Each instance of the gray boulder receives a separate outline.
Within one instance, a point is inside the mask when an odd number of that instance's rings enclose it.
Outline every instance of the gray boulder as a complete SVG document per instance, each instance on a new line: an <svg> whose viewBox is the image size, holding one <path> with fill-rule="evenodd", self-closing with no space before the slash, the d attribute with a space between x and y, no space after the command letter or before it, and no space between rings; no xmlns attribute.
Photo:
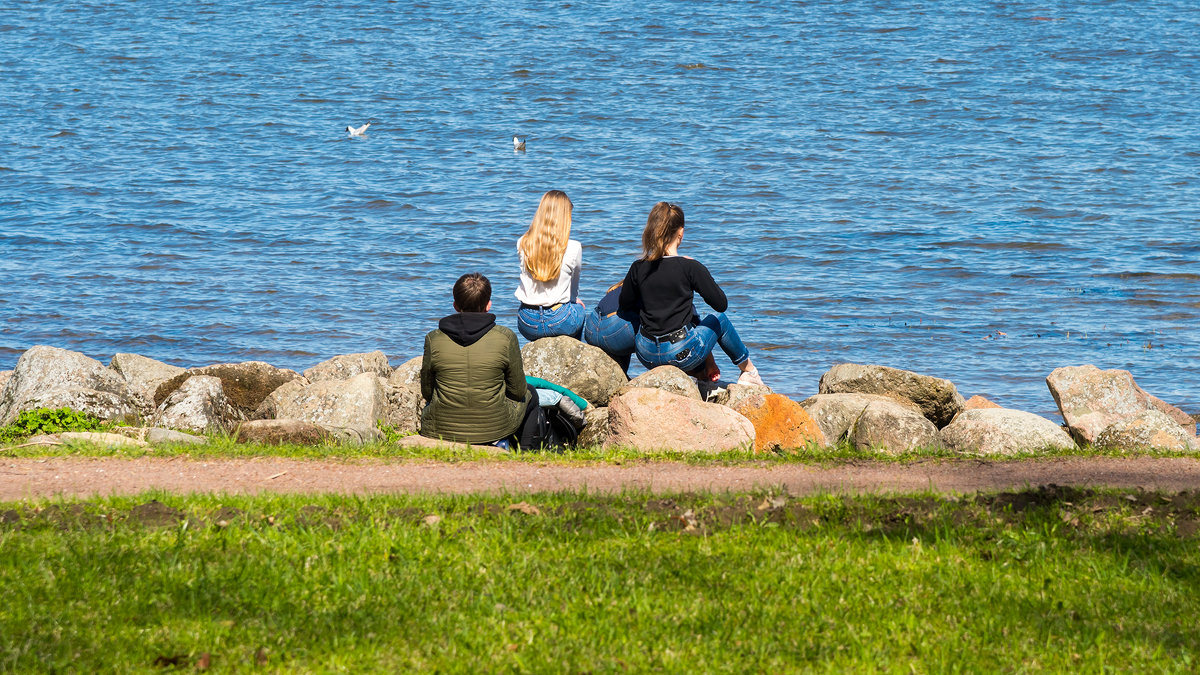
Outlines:
<svg viewBox="0 0 1200 675"><path fill-rule="evenodd" d="M240 363L220 364L188 369L166 381L157 388L155 396L156 406L161 404L189 377L199 375L216 377L221 380L222 388L230 404L235 406L249 417L272 392L285 383L302 377L293 370L279 368L263 362L250 361Z"/></svg>
<svg viewBox="0 0 1200 675"><path fill-rule="evenodd" d="M331 434L319 425L295 419L262 419L245 422L239 426L237 432L238 443L256 443L270 445L290 444L307 445L318 445L330 438Z"/></svg>
<svg viewBox="0 0 1200 675"><path fill-rule="evenodd" d="M138 411L138 400L131 394L124 378L98 361L80 353L47 346L35 346L22 355L0 394L0 425L11 423L21 411L44 407L53 408L66 407L105 419L111 419L134 414Z"/></svg>
<svg viewBox="0 0 1200 675"><path fill-rule="evenodd" d="M652 388L666 391L698 400L703 400L695 380L679 368L669 365L664 365L652 369L634 378L623 385L618 391L618 394L633 388Z"/></svg>
<svg viewBox="0 0 1200 675"><path fill-rule="evenodd" d="M384 383L386 406L384 422L394 428L397 432L418 433L420 426L420 416L426 402L421 395L419 385L404 385L394 386L389 383Z"/></svg>
<svg viewBox="0 0 1200 675"><path fill-rule="evenodd" d="M222 388L221 380L214 376L191 376L160 405L154 416L155 424L171 428L199 432L223 431L228 429L242 418L240 411L230 404Z"/></svg>
<svg viewBox="0 0 1200 675"><path fill-rule="evenodd" d="M362 445L381 442L385 439L383 432L374 426L362 426L342 427L327 425L322 425L323 429L329 433L330 438L343 445Z"/></svg>
<svg viewBox="0 0 1200 675"><path fill-rule="evenodd" d="M264 399L249 417L254 420L265 419L275 419L279 417L278 408L280 401L292 398L311 383L304 376L284 383L274 390Z"/></svg>
<svg viewBox="0 0 1200 675"><path fill-rule="evenodd" d="M600 349L567 336L540 339L526 344L522 351L524 371L527 376L538 377L569 388L592 404L605 407L627 381L626 375L613 359Z"/></svg>
<svg viewBox="0 0 1200 675"><path fill-rule="evenodd" d="M988 455L1011 455L1019 452L1072 449L1076 446L1068 434L1055 422L1031 413L1003 408L977 408L966 410L956 416L953 422L940 431L941 440L944 446L955 451L980 453Z"/></svg>
<svg viewBox="0 0 1200 675"><path fill-rule="evenodd" d="M818 394L805 399L800 404L814 420L822 432L827 444L834 445L849 438L853 425L867 408L874 402L880 405L897 404L918 415L922 412L911 402L904 403L888 397L869 394L861 394L839 393L840 394Z"/></svg>
<svg viewBox="0 0 1200 675"><path fill-rule="evenodd" d="M7 384L7 382L12 378L13 371L8 370L6 371L0 371L0 391L3 391L3 389Z"/></svg>
<svg viewBox="0 0 1200 675"><path fill-rule="evenodd" d="M609 431L609 408L590 405L584 411L586 423L584 427L580 432L577 440L579 447L599 447L604 445L608 437Z"/></svg>
<svg viewBox="0 0 1200 675"><path fill-rule="evenodd" d="M711 453L753 446L755 435L753 424L744 416L724 405L708 403L657 389L637 388L613 397L608 408L609 432L606 445L647 450L668 449L700 453Z"/></svg>
<svg viewBox="0 0 1200 675"><path fill-rule="evenodd" d="M378 351L341 355L331 358L304 371L303 375L311 382L316 382L330 380L346 380L363 373L371 373L386 379L393 373L385 353Z"/></svg>
<svg viewBox="0 0 1200 675"><path fill-rule="evenodd" d="M420 387L420 372L423 362L423 357L419 356L410 359L395 369L388 377L388 384L392 386L416 386L418 391Z"/></svg>
<svg viewBox="0 0 1200 675"><path fill-rule="evenodd" d="M853 423L847 435L854 448L861 450L876 449L894 453L939 446L940 442L937 429L929 419L894 400L870 402Z"/></svg>
<svg viewBox="0 0 1200 675"><path fill-rule="evenodd" d="M753 401L765 400L766 396L773 392L767 385L756 385L731 383L726 386L727 393L722 401L711 401L721 403L735 409Z"/></svg>
<svg viewBox="0 0 1200 675"><path fill-rule="evenodd" d="M141 355L129 353L116 353L110 361L109 368L121 375L126 382L130 393L136 396L143 413L147 415L156 408L154 398L158 387L168 380L185 372L185 368L164 363Z"/></svg>
<svg viewBox="0 0 1200 675"><path fill-rule="evenodd" d="M964 408L965 402L954 385L948 380L883 366L846 363L835 365L820 378L819 394L852 393L880 395L915 404L928 419L940 428L950 423L954 416Z"/></svg>
<svg viewBox="0 0 1200 675"><path fill-rule="evenodd" d="M293 419L306 421L326 427L359 429L364 428L375 429L378 422L385 419L387 412L387 401L383 379L372 373L363 373L348 380L331 380L313 383L305 387L291 390L277 400L276 416L281 419Z"/></svg>
<svg viewBox="0 0 1200 675"><path fill-rule="evenodd" d="M1191 452L1198 449L1196 438L1169 416L1157 409L1151 408L1140 412L1133 416L1121 419L1106 427L1097 437L1095 445L1102 448L1116 448L1124 450L1145 450L1152 449Z"/></svg>

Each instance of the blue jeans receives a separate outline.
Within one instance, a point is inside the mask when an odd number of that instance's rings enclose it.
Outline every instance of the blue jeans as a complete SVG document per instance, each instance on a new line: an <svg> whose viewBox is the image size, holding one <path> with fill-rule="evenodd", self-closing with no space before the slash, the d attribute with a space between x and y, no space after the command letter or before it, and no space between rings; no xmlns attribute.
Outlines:
<svg viewBox="0 0 1200 675"><path fill-rule="evenodd" d="M522 307L517 314L519 331L523 337L531 341L546 337L561 336L579 337L583 327L585 310L582 305L575 303L565 303L554 310Z"/></svg>
<svg viewBox="0 0 1200 675"><path fill-rule="evenodd" d="M631 356L636 351L635 338L641 320L636 313L623 315L601 316L596 311L587 311L583 331L583 339L586 343L600 348L616 361L627 374Z"/></svg>
<svg viewBox="0 0 1200 675"><path fill-rule="evenodd" d="M647 369L663 365L674 365L688 373L701 366L717 343L736 366L749 360L749 353L733 325L722 312L706 316L698 326L687 326L687 338L673 343L668 341L649 338L639 332L635 337L636 352L639 359Z"/></svg>

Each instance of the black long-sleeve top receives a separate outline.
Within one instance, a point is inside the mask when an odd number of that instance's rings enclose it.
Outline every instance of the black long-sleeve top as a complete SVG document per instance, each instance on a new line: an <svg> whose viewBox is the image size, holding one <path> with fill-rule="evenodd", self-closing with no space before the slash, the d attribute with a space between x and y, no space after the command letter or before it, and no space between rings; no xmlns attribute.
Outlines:
<svg viewBox="0 0 1200 675"><path fill-rule="evenodd" d="M698 293L711 308L718 312L726 312L728 305L727 297L704 265L690 258L679 256L669 256L655 261L637 260L629 268L620 294L619 303L621 311L639 311L642 333L654 336L665 335L688 325L693 325L699 321L693 302L694 293Z"/></svg>

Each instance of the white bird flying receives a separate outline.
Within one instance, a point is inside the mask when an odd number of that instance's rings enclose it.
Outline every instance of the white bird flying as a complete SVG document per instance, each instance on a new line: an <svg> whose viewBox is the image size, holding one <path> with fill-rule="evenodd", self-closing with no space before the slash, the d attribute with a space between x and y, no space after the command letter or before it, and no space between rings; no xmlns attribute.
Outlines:
<svg viewBox="0 0 1200 675"><path fill-rule="evenodd" d="M371 125L370 123L368 123L356 128L351 126L347 126L346 129L350 136L360 136L364 135L367 130Z"/></svg>
<svg viewBox="0 0 1200 675"><path fill-rule="evenodd" d="M514 151L524 151L526 148L526 140L518 136L514 136L513 139Z"/></svg>

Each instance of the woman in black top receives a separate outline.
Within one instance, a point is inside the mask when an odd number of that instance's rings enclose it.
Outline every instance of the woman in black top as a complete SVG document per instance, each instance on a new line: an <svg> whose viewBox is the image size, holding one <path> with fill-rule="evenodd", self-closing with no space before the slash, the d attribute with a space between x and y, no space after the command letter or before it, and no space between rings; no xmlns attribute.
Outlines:
<svg viewBox="0 0 1200 675"><path fill-rule="evenodd" d="M690 258L677 255L684 234L684 213L679 206L660 201L651 209L642 238L644 256L632 264L623 282L619 302L621 311L639 311L640 328L635 339L636 354L647 369L663 365L674 365L699 378L716 381L720 374L711 356L717 343L741 371L738 382L742 384L763 384L757 370L750 360L748 350L724 312L728 305L727 298L704 265ZM717 313L700 320L693 304L694 293L698 293Z"/></svg>

